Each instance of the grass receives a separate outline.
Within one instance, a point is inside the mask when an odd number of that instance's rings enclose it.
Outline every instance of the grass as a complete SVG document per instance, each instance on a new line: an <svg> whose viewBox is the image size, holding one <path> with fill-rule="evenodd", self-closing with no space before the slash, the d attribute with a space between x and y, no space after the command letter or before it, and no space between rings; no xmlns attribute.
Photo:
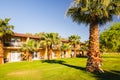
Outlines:
<svg viewBox="0 0 120 80"><path fill-rule="evenodd" d="M103 64L102 68L104 69L105 73L97 74L90 73L85 71L86 61L88 59L84 58L77 58L59 59L49 61L47 60L40 61L24 62L20 62L8 63L1 65L0 66L0 80L120 80L120 55L118 54L104 54L106 55L102 55L103 60Z"/></svg>

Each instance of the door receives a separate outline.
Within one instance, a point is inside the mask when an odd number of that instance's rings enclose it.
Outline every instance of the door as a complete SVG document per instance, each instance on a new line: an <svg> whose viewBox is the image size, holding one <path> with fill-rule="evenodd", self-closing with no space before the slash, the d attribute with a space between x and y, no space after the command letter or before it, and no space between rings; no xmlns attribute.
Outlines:
<svg viewBox="0 0 120 80"><path fill-rule="evenodd" d="M10 55L10 61L12 62L16 62L21 61L21 53L16 51L12 51Z"/></svg>
<svg viewBox="0 0 120 80"><path fill-rule="evenodd" d="M39 53L38 52L34 52L33 55L33 60L39 60Z"/></svg>
<svg viewBox="0 0 120 80"><path fill-rule="evenodd" d="M52 58L54 59L58 58L57 57L55 52L52 52Z"/></svg>

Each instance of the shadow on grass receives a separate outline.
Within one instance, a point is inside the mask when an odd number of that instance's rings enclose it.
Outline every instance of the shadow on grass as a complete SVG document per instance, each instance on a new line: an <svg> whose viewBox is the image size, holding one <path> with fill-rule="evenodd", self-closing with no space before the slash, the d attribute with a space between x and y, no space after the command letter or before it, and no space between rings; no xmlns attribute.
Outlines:
<svg viewBox="0 0 120 80"><path fill-rule="evenodd" d="M105 73L94 74L96 75L94 76L98 79L96 80L120 80L120 71L110 70L112 71L105 71Z"/></svg>
<svg viewBox="0 0 120 80"><path fill-rule="evenodd" d="M112 71L105 71L105 73L93 73L94 75L95 78L96 76L96 80L120 80L120 71L114 70L110 70ZM68 65L65 61L61 60L42 60L42 63L46 62L51 64L55 64L53 63L58 64L59 64L69 67L80 70L85 71L85 68L82 67L69 64Z"/></svg>
<svg viewBox="0 0 120 80"><path fill-rule="evenodd" d="M84 70L86 69L82 67L69 64L66 64L65 61L61 60L42 60L43 64L45 62L53 64L52 63L60 64L68 67L74 68L75 69Z"/></svg>

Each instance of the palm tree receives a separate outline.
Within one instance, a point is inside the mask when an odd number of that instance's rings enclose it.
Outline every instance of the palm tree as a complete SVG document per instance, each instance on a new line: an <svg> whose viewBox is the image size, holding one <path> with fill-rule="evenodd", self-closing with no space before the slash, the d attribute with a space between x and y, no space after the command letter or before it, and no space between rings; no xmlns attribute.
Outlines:
<svg viewBox="0 0 120 80"><path fill-rule="evenodd" d="M86 41L83 43L81 43L80 50L82 52L81 56L86 56L88 52L89 42L90 41Z"/></svg>
<svg viewBox="0 0 120 80"><path fill-rule="evenodd" d="M33 35L38 36L40 37L45 35L47 33L43 32L39 32L41 33L36 33Z"/></svg>
<svg viewBox="0 0 120 80"><path fill-rule="evenodd" d="M99 36L98 38L99 32L99 27L97 26L102 25L103 25L107 23L108 22L112 21L113 17L113 15L120 15L120 1L118 0L74 0L72 5L70 7L67 12L67 15L71 17L74 20L72 21L79 23L77 24L83 23L89 25L90 25L90 27L89 46L88 58L86 68L87 71L92 72L103 72L103 70L101 68L101 60L100 56L99 41Z"/></svg>
<svg viewBox="0 0 120 80"><path fill-rule="evenodd" d="M74 55L72 56L76 57L76 49L78 44L80 44L80 36L76 35L71 35L69 38L70 43L73 45L74 53Z"/></svg>
<svg viewBox="0 0 120 80"><path fill-rule="evenodd" d="M38 52L40 48L41 44L40 46L40 41L34 41L33 51Z"/></svg>
<svg viewBox="0 0 120 80"><path fill-rule="evenodd" d="M4 52L3 49L4 44L2 44L6 41L4 40L13 34L14 25L13 27L13 25L9 25L9 23L10 19L8 18L7 18L4 20L0 19L0 57L2 60L0 60L1 61L2 61L3 64L3 52ZM0 63L1 63L2 62L0 62Z"/></svg>
<svg viewBox="0 0 120 80"><path fill-rule="evenodd" d="M70 44L68 43L62 43L61 50L64 51L64 58L66 58L66 51L70 50L71 48Z"/></svg>
<svg viewBox="0 0 120 80"><path fill-rule="evenodd" d="M32 58L33 52L37 51L36 52L38 51L40 46L39 43L32 39L31 39L29 40L25 43L22 44L21 51L25 51L25 54L22 55L23 60L32 61Z"/></svg>
<svg viewBox="0 0 120 80"><path fill-rule="evenodd" d="M51 60L52 58L53 47L58 44L60 44L60 38L58 34L59 33L47 33L42 36L41 37L41 43L44 47L45 45L45 47L48 51L48 55L47 53L48 57L48 60Z"/></svg>

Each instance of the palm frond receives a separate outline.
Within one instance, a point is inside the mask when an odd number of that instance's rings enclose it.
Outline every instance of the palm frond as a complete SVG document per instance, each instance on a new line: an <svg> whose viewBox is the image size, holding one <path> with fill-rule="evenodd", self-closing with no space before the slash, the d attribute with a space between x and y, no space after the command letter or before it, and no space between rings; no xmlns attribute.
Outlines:
<svg viewBox="0 0 120 80"><path fill-rule="evenodd" d="M110 21L112 21L112 17L113 15L120 16L120 1L118 0L74 0L72 4L67 11L67 14L66 15L71 17L73 21L73 22L77 22L79 24L83 23L85 24L89 24L90 22L91 21L95 23L97 23L101 25L102 25Z"/></svg>

